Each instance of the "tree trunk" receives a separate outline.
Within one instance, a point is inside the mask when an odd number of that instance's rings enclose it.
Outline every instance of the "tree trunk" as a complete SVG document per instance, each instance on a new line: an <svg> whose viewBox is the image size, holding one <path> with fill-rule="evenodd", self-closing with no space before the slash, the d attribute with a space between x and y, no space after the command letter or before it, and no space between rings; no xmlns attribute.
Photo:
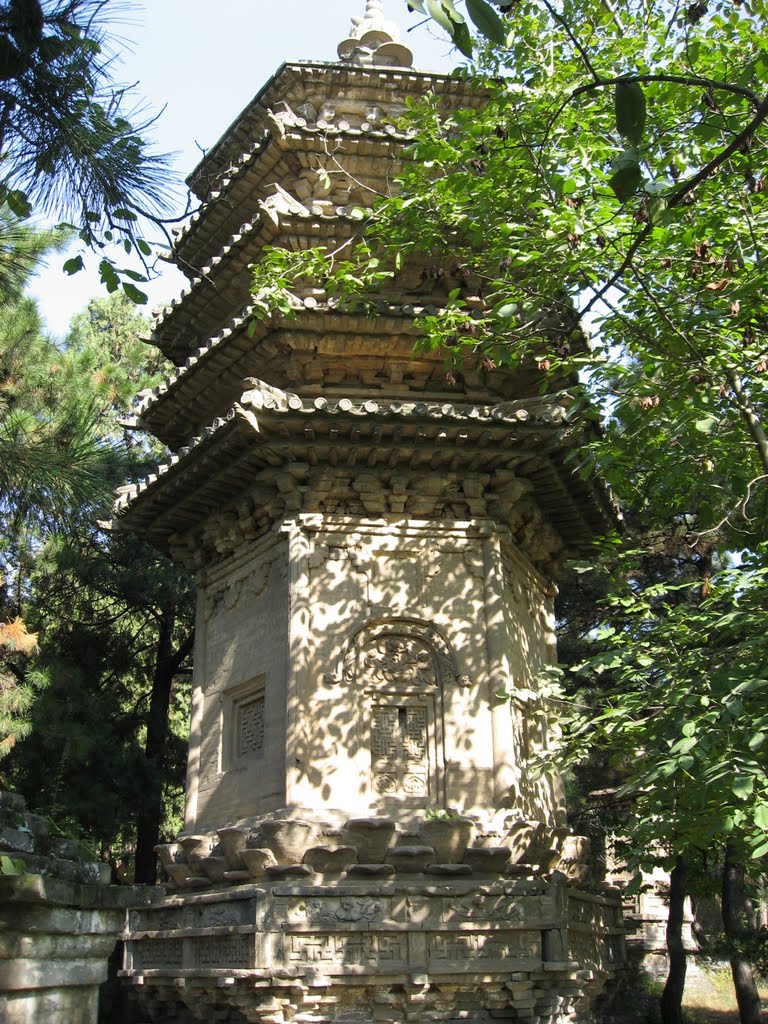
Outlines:
<svg viewBox="0 0 768 1024"><path fill-rule="evenodd" d="M733 845L729 843L726 848L722 879L722 914L725 933L728 939L736 942L745 933L746 903L744 889L744 862ZM735 949L730 958L730 963L741 1024L762 1024L763 1019L761 1011L760 1000L749 961L737 953Z"/></svg>
<svg viewBox="0 0 768 1024"><path fill-rule="evenodd" d="M173 679L192 648L193 633L187 637L176 653L173 649L173 634L176 618L175 605L161 614L156 657L146 728L145 755L145 794L137 814L137 840L135 858L135 879L136 883L155 884L157 857L153 848L158 844L163 810L163 763L168 734L168 717Z"/></svg>
<svg viewBox="0 0 768 1024"><path fill-rule="evenodd" d="M666 932L666 939L669 963L668 975L661 999L661 1015L663 1024L682 1024L682 1000L684 991L687 965L687 956L683 943L683 928L687 883L687 865L684 857L679 855L670 876L669 905Z"/></svg>

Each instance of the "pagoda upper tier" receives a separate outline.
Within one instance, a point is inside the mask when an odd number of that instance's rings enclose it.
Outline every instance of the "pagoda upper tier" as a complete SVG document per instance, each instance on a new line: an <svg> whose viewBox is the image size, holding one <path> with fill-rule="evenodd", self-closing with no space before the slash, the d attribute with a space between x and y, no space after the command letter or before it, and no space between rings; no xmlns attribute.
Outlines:
<svg viewBox="0 0 768 1024"><path fill-rule="evenodd" d="M176 240L173 258L191 282L178 300L161 312L152 339L178 366L216 331L241 313L250 293L250 264L257 260L265 243L299 249L314 245L335 246L361 228L352 214L353 209L372 206L375 197L390 194L408 133L397 127L408 99L433 94L446 113L460 107L479 106L484 100L465 83L447 76L409 70L329 64L283 64L187 180L203 204Z"/></svg>
<svg viewBox="0 0 768 1024"><path fill-rule="evenodd" d="M446 116L459 108L478 108L486 99L469 81L410 69L410 52L393 38L377 0L372 0L340 47L340 63L284 63L187 179L202 205L176 240L173 258L190 279L187 290L159 315L151 340L177 365L168 382L140 396L136 421L176 453L142 484L125 488L118 504L119 522L195 570L212 564L295 514L494 519L536 566L550 574L613 523L610 499L599 481L584 481L574 472L572 454L584 441L584 428L570 421L567 381L551 382L552 394L540 397L542 378L535 365L498 370L480 355L468 354L460 371L448 373L443 352L413 350L419 339L419 318L443 307L450 291L459 286L470 317L484 306L478 281L442 253L421 254L365 304L344 305L311 280L295 287L290 309L253 319L252 268L268 245L298 251L320 246L332 251L364 230L363 210L393 191L410 134L400 121L410 102L429 93Z"/></svg>

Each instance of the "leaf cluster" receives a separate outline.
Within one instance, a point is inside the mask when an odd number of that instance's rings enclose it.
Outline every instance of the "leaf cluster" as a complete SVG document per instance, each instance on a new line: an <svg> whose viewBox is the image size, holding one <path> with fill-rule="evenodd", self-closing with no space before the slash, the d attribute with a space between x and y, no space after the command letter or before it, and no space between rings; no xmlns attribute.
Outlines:
<svg viewBox="0 0 768 1024"><path fill-rule="evenodd" d="M99 270L109 292L120 288L131 301L146 302L146 295L136 285L147 280L145 265L139 270L119 266L103 252L104 245L115 242L145 263L152 250L138 228L143 217L156 222L168 206L170 192L166 157L155 153L147 139L153 121L132 104L130 90L113 79L115 57L110 52L108 26L119 4L102 0L8 0L0 5L0 200L22 220L32 212L60 219L78 235L84 246L102 253ZM65 271L73 274L84 266L82 254L66 260Z"/></svg>

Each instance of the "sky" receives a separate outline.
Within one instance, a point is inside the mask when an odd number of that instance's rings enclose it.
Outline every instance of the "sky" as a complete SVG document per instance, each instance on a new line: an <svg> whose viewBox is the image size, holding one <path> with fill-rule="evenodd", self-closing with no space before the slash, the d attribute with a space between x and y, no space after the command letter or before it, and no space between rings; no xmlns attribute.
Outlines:
<svg viewBox="0 0 768 1024"><path fill-rule="evenodd" d="M217 0L149 0L145 3L115 4L120 14L110 28L121 63L116 67L115 77L121 84L135 84L136 101L159 115L153 130L156 151L173 154L172 169L179 183L197 164L203 149L209 149L269 77L285 60L336 60L336 45L349 34L350 16L363 14L366 0ZM90 298L104 293L95 269L98 257L86 258L86 270L69 278L60 268L67 255L54 254L32 283L31 293L35 296L49 332L60 339L66 334L71 317L85 307ZM407 11L404 0L384 0L385 16L400 25L401 39L413 50L415 67L447 72L458 63L447 42L428 26L416 27L421 19ZM176 296L186 281L176 270L169 270L148 286L140 286L149 294L148 312ZM179 187L179 213L183 212L183 189Z"/></svg>

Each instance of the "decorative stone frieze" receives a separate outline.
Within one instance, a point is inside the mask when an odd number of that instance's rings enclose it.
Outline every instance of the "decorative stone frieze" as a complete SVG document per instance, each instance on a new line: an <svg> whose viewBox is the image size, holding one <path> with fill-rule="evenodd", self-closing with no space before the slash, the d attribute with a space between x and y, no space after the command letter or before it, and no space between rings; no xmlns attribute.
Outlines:
<svg viewBox="0 0 768 1024"><path fill-rule="evenodd" d="M132 912L129 921L127 967L147 1009L166 1012L173 1004L190 1009L196 1020L231 1019L278 1022L289 1016L315 1022L374 1019L388 1021L474 1018L489 1020L501 1014L532 1022L590 1018L607 971L621 962L623 937L619 902L566 889L560 875L547 882L516 881L485 884L466 879L393 881L359 878L335 888L282 881L261 886L241 886L229 892L167 900L163 909Z"/></svg>

